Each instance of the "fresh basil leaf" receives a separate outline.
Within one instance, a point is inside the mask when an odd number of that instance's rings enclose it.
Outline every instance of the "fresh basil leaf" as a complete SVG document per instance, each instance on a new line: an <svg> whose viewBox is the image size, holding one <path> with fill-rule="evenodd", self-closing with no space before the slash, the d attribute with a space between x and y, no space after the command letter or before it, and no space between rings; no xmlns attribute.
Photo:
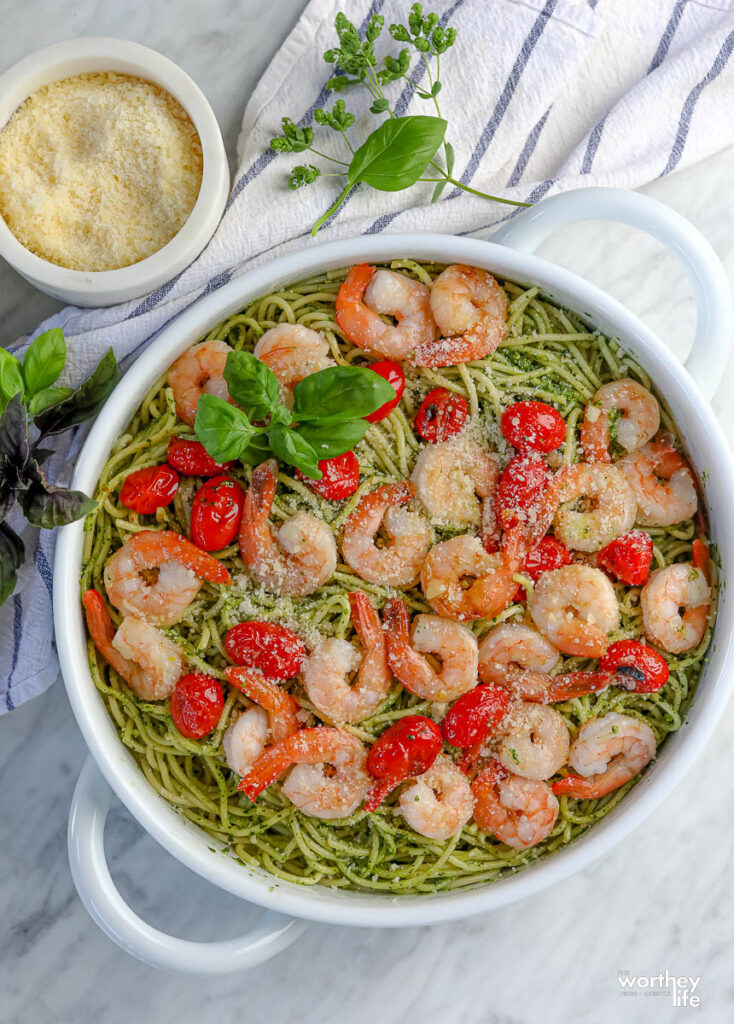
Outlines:
<svg viewBox="0 0 734 1024"><path fill-rule="evenodd" d="M0 346L0 411L2 411L13 396L24 391L24 385L21 365L17 358L5 349Z"/></svg>
<svg viewBox="0 0 734 1024"><path fill-rule="evenodd" d="M49 387L41 390L33 396L29 404L29 412L32 417L36 416L46 409L63 401L71 395L73 389L68 387Z"/></svg>
<svg viewBox="0 0 734 1024"><path fill-rule="evenodd" d="M35 417L34 422L43 437L57 433L76 425L95 415L112 392L119 378L119 372L113 351L110 348L100 361L91 375L64 400L47 408Z"/></svg>
<svg viewBox="0 0 734 1024"><path fill-rule="evenodd" d="M371 425L366 419L357 419L339 424L317 424L305 423L296 429L298 433L316 452L319 460L333 458L353 449L360 442Z"/></svg>
<svg viewBox="0 0 734 1024"><path fill-rule="evenodd" d="M20 473L26 465L30 454L26 416L20 393L16 393L10 400L0 418L0 454Z"/></svg>
<svg viewBox="0 0 734 1024"><path fill-rule="evenodd" d="M57 379L64 368L66 360L66 347L63 331L59 328L52 328L39 336L31 342L24 359L23 370L27 396L32 397L53 384Z"/></svg>
<svg viewBox="0 0 734 1024"><path fill-rule="evenodd" d="M233 351L227 357L224 373L224 378L232 398L246 410L251 420L263 420L279 405L279 385L277 377L267 365L249 352Z"/></svg>
<svg viewBox="0 0 734 1024"><path fill-rule="evenodd" d="M25 517L32 525L46 529L66 525L84 517L96 506L96 502L80 491L57 487L35 480L21 495L21 504Z"/></svg>
<svg viewBox="0 0 734 1024"><path fill-rule="evenodd" d="M335 366L308 375L293 388L294 401L293 416L296 421L317 421L321 423L341 423L367 416L396 397L395 389L383 377L364 367Z"/></svg>
<svg viewBox="0 0 734 1024"><path fill-rule="evenodd" d="M273 411L271 415L270 424L272 426L279 424L289 426L293 421L293 414L288 408L282 405L278 405Z"/></svg>
<svg viewBox="0 0 734 1024"><path fill-rule="evenodd" d="M194 429L198 440L203 444L210 456L219 462L223 463L240 457L247 448L254 435L255 431L246 413L241 409L214 395L204 394L199 399Z"/></svg>
<svg viewBox="0 0 734 1024"><path fill-rule="evenodd" d="M255 436L247 447L242 451L238 457L241 462L254 467L273 457L273 452L268 442L267 434L260 434Z"/></svg>
<svg viewBox="0 0 734 1024"><path fill-rule="evenodd" d="M444 138L447 123L443 118L421 115L388 119L372 132L354 154L347 173L347 187L361 181L378 190L395 191L407 188L414 184L426 169Z"/></svg>
<svg viewBox="0 0 734 1024"><path fill-rule="evenodd" d="M321 480L322 474L318 467L318 457L312 446L295 431L281 425L277 425L269 431L269 440L271 448L276 457L290 465L295 466L312 479Z"/></svg>
<svg viewBox="0 0 734 1024"><path fill-rule="evenodd" d="M17 497L17 491L19 480L17 469L10 461L2 457L0 460L0 521L4 520L14 505Z"/></svg>
<svg viewBox="0 0 734 1024"><path fill-rule="evenodd" d="M22 565L24 561L24 546L20 538L6 523L2 522L0 526L0 606L12 594L17 582L17 571Z"/></svg>

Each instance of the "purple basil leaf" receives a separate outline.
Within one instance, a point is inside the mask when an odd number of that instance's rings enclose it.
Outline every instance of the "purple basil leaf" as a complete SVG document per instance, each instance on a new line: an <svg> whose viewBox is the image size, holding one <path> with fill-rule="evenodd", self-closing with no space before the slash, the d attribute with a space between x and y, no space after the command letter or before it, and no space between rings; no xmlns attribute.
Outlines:
<svg viewBox="0 0 734 1024"><path fill-rule="evenodd" d="M32 525L46 529L66 525L83 517L95 507L96 503L82 492L53 486L39 480L34 480L22 494L20 500L26 518Z"/></svg>
<svg viewBox="0 0 734 1024"><path fill-rule="evenodd" d="M0 526L0 606L12 594L17 582L17 571L23 563L25 553L22 541L4 521Z"/></svg>
<svg viewBox="0 0 734 1024"><path fill-rule="evenodd" d="M15 469L18 474L22 472L30 456L26 415L20 394L16 394L9 401L0 419L0 457L4 457Z"/></svg>
<svg viewBox="0 0 734 1024"><path fill-rule="evenodd" d="M102 358L91 375L65 399L45 409L35 417L34 422L43 437L58 433L82 422L95 415L112 392L119 378L119 373L113 352L111 348Z"/></svg>

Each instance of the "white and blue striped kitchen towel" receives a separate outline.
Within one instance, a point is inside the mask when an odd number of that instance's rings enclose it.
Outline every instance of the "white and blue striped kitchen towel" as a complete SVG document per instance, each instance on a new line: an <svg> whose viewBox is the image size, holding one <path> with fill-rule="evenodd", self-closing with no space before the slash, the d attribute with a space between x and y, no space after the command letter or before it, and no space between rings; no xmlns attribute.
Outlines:
<svg viewBox="0 0 734 1024"><path fill-rule="evenodd" d="M635 187L696 161L734 142L732 103L734 8L728 0L436 0L424 4L457 30L458 40L443 62L441 104L456 155L454 175L484 191L531 202L556 191L586 185ZM318 107L331 102L324 85L333 70L321 57L334 42L333 19L340 6L363 31L371 14L381 14L387 23L406 20L410 0L312 0L252 95L245 111L235 183L222 223L204 254L177 278L144 299L100 311L69 308L39 327L62 326L70 346L69 381L81 379L110 344L125 365L170 321L203 294L212 292L255 263L312 243L308 229L337 195L327 179L293 194L285 189L286 173L298 159L275 155L268 147L283 114L309 126ZM0 711L6 712L44 691L58 675L50 614L53 534L24 530L28 561L15 595L0 610ZM508 208L447 189L441 203L430 206L430 184L394 194L358 189L320 234L318 240L385 231L433 230L463 234L483 233L508 215ZM414 95L426 72L420 59L410 69L408 82L389 87L398 114L426 112L426 103ZM62 439L50 467L51 478L67 478L81 439ZM374 123L364 95L346 98L358 118L353 133L358 140ZM236 57L237 39L232 39L230 57Z"/></svg>

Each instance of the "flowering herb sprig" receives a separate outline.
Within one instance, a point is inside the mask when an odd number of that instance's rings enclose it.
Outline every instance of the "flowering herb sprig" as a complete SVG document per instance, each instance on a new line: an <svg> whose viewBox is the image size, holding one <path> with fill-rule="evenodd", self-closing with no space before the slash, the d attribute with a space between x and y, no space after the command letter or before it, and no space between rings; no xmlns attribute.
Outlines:
<svg viewBox="0 0 734 1024"><path fill-rule="evenodd" d="M438 98L441 91L440 60L456 41L456 29L441 26L436 13L423 14L423 4L413 3L407 25L391 24L388 33L397 42L407 45L396 54L375 55L375 45L385 27L382 15L371 16L362 40L355 25L342 13L337 14L335 24L339 44L324 53L324 60L337 70L327 83L327 90L338 92L362 85L373 99L369 109L375 116L386 115L385 119L356 150L348 134L356 120L342 99L337 99L331 109L319 108L313 114L317 125L337 134L351 155L349 160L314 148L314 129L310 126L300 126L287 116L282 118L282 134L270 141L275 152L300 153L308 151L332 164L336 169L325 173L314 163L299 164L292 169L288 179L289 188L296 189L313 184L321 177L337 177L343 180L342 192L312 227L312 236L331 217L359 182L382 191L400 191L420 182L435 182L432 200L436 201L448 183L482 198L517 206L529 205L482 192L452 177L455 151L446 137L447 121L442 117ZM383 88L401 78L410 83L418 97L433 104L435 114L397 117ZM420 87L408 77L412 50L423 57L428 86Z"/></svg>

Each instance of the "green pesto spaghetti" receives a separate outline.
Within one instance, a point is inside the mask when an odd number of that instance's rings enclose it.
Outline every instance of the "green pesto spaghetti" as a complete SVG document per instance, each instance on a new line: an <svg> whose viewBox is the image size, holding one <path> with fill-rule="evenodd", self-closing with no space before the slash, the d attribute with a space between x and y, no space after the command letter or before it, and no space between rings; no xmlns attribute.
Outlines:
<svg viewBox="0 0 734 1024"><path fill-rule="evenodd" d="M232 718L250 702L225 683L225 706L216 729L202 741L184 738L173 723L169 700L146 702L103 660L90 640L88 650L92 676L123 741L153 789L241 862L293 883L409 894L454 890L491 882L565 846L610 812L634 785L634 779L600 799L580 800L561 795L559 814L550 836L526 850L512 849L470 822L450 840L439 841L417 834L402 819L394 793L371 815L360 809L347 819L323 820L305 815L286 800L276 782L253 803L238 790L239 776L228 769L221 740ZM587 404L604 384L626 376L655 391L645 371L614 341L603 337L575 314L552 303L538 291L504 281L509 317L506 339L485 359L440 369L406 369L406 390L398 407L385 419L373 425L355 450L361 468L358 491L341 503L324 500L281 463L271 519L278 524L300 510L312 511L329 524L336 537L361 498L383 483L408 478L422 445L412 426L421 401L430 390L440 387L462 395L492 448L506 457L510 452L498 428L501 414L511 403L528 398L551 404L564 417L567 433L556 463L569 465L579 459L579 427ZM330 581L308 597L282 597L252 585L235 544L216 554L233 576L234 586L222 589L206 582L181 619L164 631L182 650L188 665L224 681L228 660L223 646L226 631L243 620L264 620L286 624L312 645L320 637L353 638L348 592L364 591L379 610L396 591L365 581L341 561ZM166 529L188 536L191 498L201 481L184 477L172 504L145 517L129 510L119 500L120 485L132 471L164 462L173 436L192 436L192 429L177 417L173 395L164 378L154 384L113 449L101 473L96 496L99 504L86 521L82 587L105 593L103 573L107 560L131 535L143 529ZM335 321L335 299L347 271L334 271L276 290L215 327L206 338L223 340L235 350L251 351L266 330L282 323L300 324L320 332L328 341L333 359L340 364L369 365L371 359L348 340ZM698 646L679 655L665 655L671 675L659 693L636 693L615 687L553 705L565 720L572 740L588 719L614 711L639 719L651 727L658 745L678 729L694 695L709 644L716 603L715 587L708 625ZM443 711L397 684L369 718L345 728L369 745L387 728L410 713L440 719ZM646 528L653 541L654 568L689 561L699 526L691 519L670 526ZM644 636L639 587L615 584L621 622L610 641ZM443 267L404 259L388 266L429 286ZM496 618L468 623L479 640L498 622L524 620L525 604L512 604ZM297 678L286 684L312 725L321 722ZM399 592L411 613L432 611L419 586ZM555 674L595 667L595 661L563 655ZM659 397L662 427L679 440L669 411ZM246 487L252 470L239 464L231 473ZM446 539L457 531L438 526L435 539ZM112 622L118 626L122 615L111 607Z"/></svg>

